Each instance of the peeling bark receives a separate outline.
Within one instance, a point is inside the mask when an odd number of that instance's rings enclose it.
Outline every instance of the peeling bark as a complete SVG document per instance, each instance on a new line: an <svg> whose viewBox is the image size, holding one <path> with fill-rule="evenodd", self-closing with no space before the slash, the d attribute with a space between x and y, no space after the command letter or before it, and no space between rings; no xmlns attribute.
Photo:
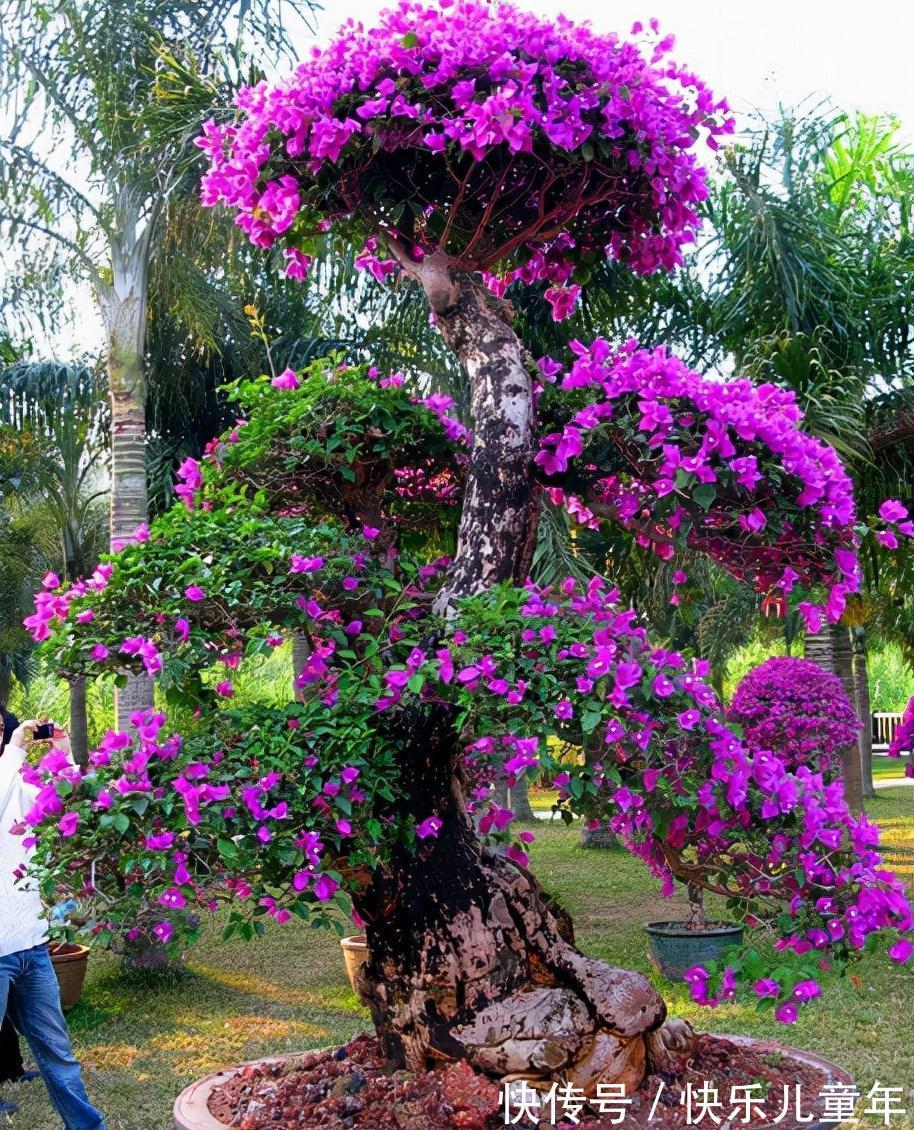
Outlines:
<svg viewBox="0 0 914 1130"><path fill-rule="evenodd" d="M532 384L525 366L523 346L504 316L479 284L464 279L453 294L453 302L437 312L438 325L445 340L455 353L468 374L474 441L470 456L454 565L435 606L442 612L454 598L476 594L501 581L523 581L529 564L531 536L535 536L536 501L532 471ZM444 292L440 282L429 298Z"/></svg>
<svg viewBox="0 0 914 1130"><path fill-rule="evenodd" d="M437 836L422 841L415 852L399 849L386 867L376 870L354 902L366 928L371 958L359 974L359 993L368 1004L391 1064L422 1070L437 1063L463 1058L491 1074L546 1078L557 1074L593 1095L598 1084L623 1082L632 1090L642 1082L651 1054L668 1064L674 1048L690 1043L682 1030L665 1024L666 1005L645 977L582 955L574 945L570 920L545 896L534 878L502 855L483 847L464 805L461 738L444 706L401 721L395 735L406 794L398 803L399 813L417 824L434 814L442 821ZM523 582L529 565L540 505L532 474L532 390L522 345L499 307L474 280L452 280L446 260L434 255L416 264L395 244L392 249L406 269L424 288L443 336L468 372L474 430L456 556L436 609L445 615L453 601L502 581Z"/></svg>

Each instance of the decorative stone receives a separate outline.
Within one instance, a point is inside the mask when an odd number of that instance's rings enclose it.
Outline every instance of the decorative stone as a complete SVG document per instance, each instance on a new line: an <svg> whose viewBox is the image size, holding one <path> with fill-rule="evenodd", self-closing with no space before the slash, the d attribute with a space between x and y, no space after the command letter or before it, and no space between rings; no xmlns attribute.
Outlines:
<svg viewBox="0 0 914 1130"><path fill-rule="evenodd" d="M568 1081L590 1099L596 1097L598 1084L624 1084L626 1094L634 1093L640 1086L645 1076L646 1058L644 1037L638 1036L626 1040L607 1032L598 1032L570 1071Z"/></svg>
<svg viewBox="0 0 914 1130"><path fill-rule="evenodd" d="M594 1029L584 1002L568 989L541 988L531 991L517 992L496 1002L479 1012L472 1023L454 1029L452 1035L465 1049L469 1061L477 1068L501 1074L556 1072L569 1064L578 1052L584 1040Z"/></svg>
<svg viewBox="0 0 914 1130"><path fill-rule="evenodd" d="M595 959L585 958L577 964L576 971L581 981L582 987L602 1024L619 1036L627 1038L646 1032L660 1025L666 1017L665 1003L647 978L637 973L609 966Z"/></svg>

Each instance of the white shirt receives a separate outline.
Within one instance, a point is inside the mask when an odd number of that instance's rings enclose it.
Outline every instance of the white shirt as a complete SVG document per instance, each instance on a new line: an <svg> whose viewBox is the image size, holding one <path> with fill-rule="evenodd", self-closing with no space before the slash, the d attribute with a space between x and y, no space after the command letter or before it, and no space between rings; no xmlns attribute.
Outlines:
<svg viewBox="0 0 914 1130"><path fill-rule="evenodd" d="M0 756L0 957L29 949L47 941L47 926L38 889L26 880L17 883L13 873L26 864L31 853L23 847L23 835L14 835L10 830L12 825L20 823L33 804L37 790L23 781L20 771L26 756L26 749L9 744Z"/></svg>

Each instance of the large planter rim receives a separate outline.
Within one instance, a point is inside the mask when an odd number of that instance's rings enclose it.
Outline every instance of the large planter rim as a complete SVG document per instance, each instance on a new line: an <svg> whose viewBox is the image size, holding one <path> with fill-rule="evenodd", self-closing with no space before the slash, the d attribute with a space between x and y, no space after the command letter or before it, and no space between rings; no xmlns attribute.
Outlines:
<svg viewBox="0 0 914 1130"><path fill-rule="evenodd" d="M307 1053L292 1053L287 1055L263 1057L259 1059L248 1061L211 1073L192 1083L179 1093L173 1105L174 1127L178 1130L226 1130L229 1125L216 1119L209 1111L208 1100L214 1090L230 1080L241 1071L250 1066L263 1066L292 1059L294 1055ZM315 1052L325 1049L308 1049Z"/></svg>
<svg viewBox="0 0 914 1130"><path fill-rule="evenodd" d="M731 934L741 934L745 928L739 924L719 922L710 922L702 929L688 929L685 920L672 920L670 921L659 921L647 923L644 928L648 934L655 934L664 936L687 937L720 936Z"/></svg>
<svg viewBox="0 0 914 1130"><path fill-rule="evenodd" d="M229 1125L214 1118L208 1109L208 1100L214 1089L228 1081L244 1068L288 1061L295 1056L328 1049L317 1048L301 1053L267 1057L242 1063L207 1075L185 1088L176 1098L173 1108L175 1130L229 1130ZM829 1083L836 1082L848 1085L853 1084L853 1078L844 1068L816 1053L805 1051L768 1039L714 1032L707 1035L747 1047L756 1046L764 1050L795 1059L824 1072ZM804 1124L803 1130L839 1130L841 1123L819 1121Z"/></svg>

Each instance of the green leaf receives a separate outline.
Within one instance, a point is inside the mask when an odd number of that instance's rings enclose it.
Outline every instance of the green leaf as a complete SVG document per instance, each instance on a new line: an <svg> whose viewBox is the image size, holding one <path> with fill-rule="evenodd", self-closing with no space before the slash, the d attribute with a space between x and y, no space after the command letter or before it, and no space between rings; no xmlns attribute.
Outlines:
<svg viewBox="0 0 914 1130"><path fill-rule="evenodd" d="M717 497L717 492L715 487L711 484L701 483L692 490L692 499L703 511L707 512Z"/></svg>

